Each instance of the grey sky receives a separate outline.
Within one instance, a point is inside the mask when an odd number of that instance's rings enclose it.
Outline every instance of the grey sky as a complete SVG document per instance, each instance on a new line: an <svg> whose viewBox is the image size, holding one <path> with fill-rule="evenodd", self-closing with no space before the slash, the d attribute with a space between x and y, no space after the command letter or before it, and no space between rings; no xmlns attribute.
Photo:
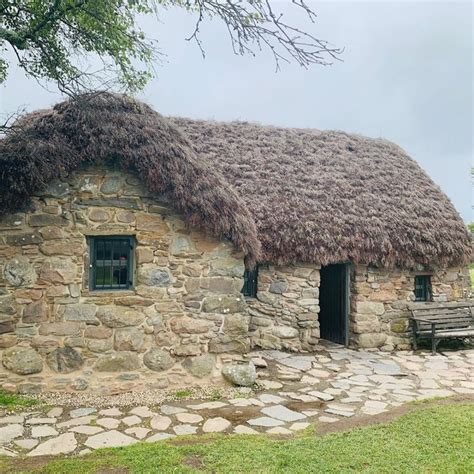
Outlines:
<svg viewBox="0 0 474 474"><path fill-rule="evenodd" d="M225 27L216 21L208 22L202 29L202 41L207 54L204 60L195 44L183 40L193 29L192 19L181 11L167 11L162 14L160 25L150 19L143 24L148 34L159 40L162 49L168 56L161 66L156 67L158 76L140 96L162 114L221 120L244 120L276 125L325 129L338 129L376 137L382 136L399 144L421 165L449 196L465 220L474 220L471 215L471 188L469 172L473 153L472 133L473 127L472 2L425 2L402 1L396 2L374 1L370 2L309 2L318 13L318 23L309 26L316 36L329 40L336 45L345 47L344 60L328 67L313 66L308 71L293 64L282 64L282 71L276 73L272 56L268 51L258 54L256 58L233 56ZM24 104L30 110L51 105L61 99L59 94L46 91L13 68L9 80L1 90L1 111L11 111ZM285 2L274 2L292 21L300 22L302 15L295 15Z"/></svg>

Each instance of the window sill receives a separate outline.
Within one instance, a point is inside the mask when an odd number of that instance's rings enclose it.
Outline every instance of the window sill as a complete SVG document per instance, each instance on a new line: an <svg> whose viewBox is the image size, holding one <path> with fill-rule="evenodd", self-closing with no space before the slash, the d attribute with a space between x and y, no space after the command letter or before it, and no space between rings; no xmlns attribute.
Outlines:
<svg viewBox="0 0 474 474"><path fill-rule="evenodd" d="M135 296L137 292L133 289L128 289L126 290L83 290L81 294L81 296L85 297L106 296Z"/></svg>

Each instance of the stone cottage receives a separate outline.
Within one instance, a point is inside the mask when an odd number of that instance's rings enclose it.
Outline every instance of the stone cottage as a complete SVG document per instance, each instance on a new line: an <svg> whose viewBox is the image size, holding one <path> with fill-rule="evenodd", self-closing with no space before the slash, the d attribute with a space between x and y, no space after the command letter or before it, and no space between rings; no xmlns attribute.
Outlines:
<svg viewBox="0 0 474 474"><path fill-rule="evenodd" d="M409 347L408 319L410 306L429 301L455 301L468 298L470 241L463 223L450 201L411 158L391 142L342 133L267 127L245 123L221 123L162 117L144 104L123 96L98 92L24 116L0 143L0 388L11 391L70 390L114 391L222 382L221 369L241 359L253 348L312 351L321 338L358 347L380 347L387 350Z"/></svg>

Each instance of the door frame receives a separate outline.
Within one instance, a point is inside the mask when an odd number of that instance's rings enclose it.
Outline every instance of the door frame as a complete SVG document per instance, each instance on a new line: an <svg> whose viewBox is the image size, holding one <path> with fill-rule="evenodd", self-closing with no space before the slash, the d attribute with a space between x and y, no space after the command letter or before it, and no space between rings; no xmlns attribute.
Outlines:
<svg viewBox="0 0 474 474"><path fill-rule="evenodd" d="M348 262L344 264L345 270L345 293L344 316L345 332L344 337L345 343L345 347L349 347L349 341L350 309L351 297L350 293L351 283L351 266Z"/></svg>
<svg viewBox="0 0 474 474"><path fill-rule="evenodd" d="M343 289L344 293L340 299L343 313L342 318L343 327L341 328L343 332L343 340L342 344L346 347L350 346L349 345L350 333L350 310L351 296L350 292L351 284L351 264L346 262L337 263L326 265L321 267L321 269L326 266L337 265L343 267L343 274L344 280ZM322 274L321 276L321 282L322 280Z"/></svg>

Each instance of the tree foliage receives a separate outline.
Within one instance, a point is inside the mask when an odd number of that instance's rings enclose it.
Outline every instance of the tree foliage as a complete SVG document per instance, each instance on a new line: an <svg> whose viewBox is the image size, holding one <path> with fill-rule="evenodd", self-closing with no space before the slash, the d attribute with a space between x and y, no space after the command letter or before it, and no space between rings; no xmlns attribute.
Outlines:
<svg viewBox="0 0 474 474"><path fill-rule="evenodd" d="M260 49L267 48L272 52L278 68L281 61L292 60L305 67L311 64L328 64L343 51L286 22L282 14L275 11L270 0L0 0L0 84L6 80L12 51L18 64L27 75L38 80L53 80L63 92L71 95L109 84L131 92L142 89L152 75L153 65L160 55L156 41L147 38L137 22L137 18L142 15L156 15L163 9L174 7L182 8L195 16L196 21L194 30L187 39L196 41L203 52L199 32L205 18L215 18L224 22L227 27L232 47L236 54L253 54ZM315 13L301 0L292 0L292 5L302 10L312 23L316 18ZM90 70L90 56L98 56L102 61L103 67L99 70Z"/></svg>

